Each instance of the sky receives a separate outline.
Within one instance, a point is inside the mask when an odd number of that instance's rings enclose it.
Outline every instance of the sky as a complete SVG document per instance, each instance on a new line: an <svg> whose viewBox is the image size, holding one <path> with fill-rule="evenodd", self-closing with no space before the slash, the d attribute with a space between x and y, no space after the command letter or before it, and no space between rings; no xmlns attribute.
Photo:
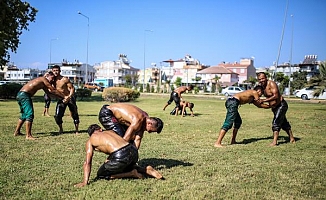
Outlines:
<svg viewBox="0 0 326 200"><path fill-rule="evenodd" d="M140 69L150 67L151 63L156 63L159 67L162 61L170 59L175 60L183 58L188 54L206 65L215 66L222 62L239 62L241 58L253 58L255 68L268 67L276 62L281 63L287 62L298 63L303 61L305 55L317 55L319 60L326 61L326 0L178 0L126 0L122 1L100 0L25 0L38 10L35 23L30 23L28 31L24 31L20 38L21 43L16 53L11 53L11 62L19 68L31 68L46 69L49 62L62 62L63 58L70 62L75 60L92 65L102 62L118 60L118 54L125 54L131 61L131 66ZM88 18L78 14L79 11Z"/></svg>

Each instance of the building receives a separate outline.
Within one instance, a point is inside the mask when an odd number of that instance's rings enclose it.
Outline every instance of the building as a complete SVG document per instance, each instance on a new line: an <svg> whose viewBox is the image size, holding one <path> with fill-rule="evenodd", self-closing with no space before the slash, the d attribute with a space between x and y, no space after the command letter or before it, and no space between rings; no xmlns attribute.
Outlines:
<svg viewBox="0 0 326 200"><path fill-rule="evenodd" d="M94 65L95 73L95 79L112 79L113 81L113 85L117 86L126 84L126 76L129 74L132 80L132 85L136 84L137 80L137 74L139 70L130 66L130 62L126 55L124 54L119 54L118 59L119 60L113 61L105 61Z"/></svg>
<svg viewBox="0 0 326 200"><path fill-rule="evenodd" d="M256 76L256 69L254 66L254 60L251 58L244 58L240 59L240 62L228 63L223 62L219 64L218 65L218 66L227 68L235 73L237 73L239 78L238 83L242 83L247 80L251 77L255 78Z"/></svg>
<svg viewBox="0 0 326 200"><path fill-rule="evenodd" d="M3 68L4 74L4 80L11 82L21 83L23 84L27 82L44 74L45 72L45 70L32 69L29 68L25 69L19 69L17 66L13 65L8 65L10 66L6 66Z"/></svg>
<svg viewBox="0 0 326 200"><path fill-rule="evenodd" d="M270 69L271 72L279 72L284 73L285 76L290 76L295 72L307 72L307 80L310 80L310 78L319 74L319 67L320 61L317 60L318 55L306 55L301 63L297 64L292 64L292 65L288 62L278 65L275 69L275 66L271 66Z"/></svg>
<svg viewBox="0 0 326 200"><path fill-rule="evenodd" d="M227 68L223 66L217 65L218 66L213 66L202 70L197 72L197 76L201 78L201 82L209 86L218 83L223 87L231 86L239 82L239 78L238 74Z"/></svg>

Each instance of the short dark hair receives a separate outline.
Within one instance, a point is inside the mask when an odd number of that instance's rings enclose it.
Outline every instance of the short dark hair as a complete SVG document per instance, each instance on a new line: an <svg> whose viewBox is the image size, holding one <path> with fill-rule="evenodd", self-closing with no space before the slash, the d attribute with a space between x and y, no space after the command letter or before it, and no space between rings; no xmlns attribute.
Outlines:
<svg viewBox="0 0 326 200"><path fill-rule="evenodd" d="M46 73L49 74L47 75L54 76L54 73L51 71L50 71Z"/></svg>
<svg viewBox="0 0 326 200"><path fill-rule="evenodd" d="M193 109L192 108L194 107L194 103L189 103L189 108Z"/></svg>
<svg viewBox="0 0 326 200"><path fill-rule="evenodd" d="M193 85L190 85L188 86L191 91L193 89Z"/></svg>
<svg viewBox="0 0 326 200"><path fill-rule="evenodd" d="M99 130L102 128L97 124L93 124L89 126L87 130L87 131L90 137L94 132L94 131Z"/></svg>
<svg viewBox="0 0 326 200"><path fill-rule="evenodd" d="M265 72L260 72L256 74L258 75L256 76L259 76L263 74L267 79L267 76Z"/></svg>
<svg viewBox="0 0 326 200"><path fill-rule="evenodd" d="M151 117L151 119L155 120L157 125L157 131L155 132L160 133L162 130L164 125L163 121L159 118L155 117Z"/></svg>
<svg viewBox="0 0 326 200"><path fill-rule="evenodd" d="M51 68L53 69L56 68L60 70L61 72L61 69L59 65L55 65Z"/></svg>
<svg viewBox="0 0 326 200"><path fill-rule="evenodd" d="M259 90L263 91L264 90L262 86L258 85L254 87L254 90L257 90L255 91Z"/></svg>

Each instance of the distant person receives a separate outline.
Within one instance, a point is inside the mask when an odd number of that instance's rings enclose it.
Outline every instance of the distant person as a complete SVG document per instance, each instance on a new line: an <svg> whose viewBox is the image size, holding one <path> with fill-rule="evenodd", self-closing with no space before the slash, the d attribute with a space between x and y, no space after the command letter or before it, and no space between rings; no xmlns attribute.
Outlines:
<svg viewBox="0 0 326 200"><path fill-rule="evenodd" d="M164 111L168 105L169 106L174 100L175 104L175 108L180 108L180 102L182 99L181 93L182 94L187 91L191 91L193 89L193 85L188 85L190 86L181 86L177 88L173 91L171 92L170 97L170 98L164 107L163 110Z"/></svg>
<svg viewBox="0 0 326 200"><path fill-rule="evenodd" d="M122 103L117 103L110 105L105 105L100 109L99 116L99 120L100 122L106 130L112 130L125 139L127 142L134 143L138 150L139 149L144 132L146 131L150 133L155 132L159 133L162 131L164 124L162 120L158 118L154 117L150 117L146 112L135 106L130 104Z"/></svg>
<svg viewBox="0 0 326 200"><path fill-rule="evenodd" d="M48 94L44 93L44 101L45 103L43 112L43 116L45 116L50 117L49 110L49 109L51 102L51 98Z"/></svg>
<svg viewBox="0 0 326 200"><path fill-rule="evenodd" d="M28 82L28 83L24 85L18 93L16 98L18 102L20 109L21 116L20 117L17 124L14 134L14 136L23 135L20 131L23 124L26 120L26 139L35 139L32 135L32 125L34 117L34 111L32 99L31 97L35 95L35 93L39 90L43 88L44 92L53 94L63 99L62 102L65 103L69 97L64 95L64 94L57 90L52 86L54 79L54 74L50 71L47 76L44 77L44 76L36 78Z"/></svg>
<svg viewBox="0 0 326 200"><path fill-rule="evenodd" d="M241 127L242 121L241 117L238 111L239 106L245 104L250 103L248 104L252 103L259 108L270 108L270 106L266 104L261 103L260 100L261 95L262 97L262 92L263 88L261 86L257 86L252 90L247 90L235 94L231 97L226 100L225 105L227 112L225 120L221 129L217 140L214 145L216 147L223 147L221 143L227 131L233 127L233 132L231 142L231 144L236 144L236 138L239 128Z"/></svg>
<svg viewBox="0 0 326 200"><path fill-rule="evenodd" d="M56 107L54 119L59 127L59 134L60 134L64 133L62 124L63 122L62 118L63 118L67 105L70 111L70 114L73 119L73 121L75 128L75 133L78 134L78 129L80 121L79 120L78 107L77 109L76 99L74 95L75 93L75 89L73 85L70 81L68 77L65 77L61 75L61 71L60 66L57 65L53 66L52 71L54 73L55 77L55 85L57 90L61 92L65 95L69 97L68 102L69 103L65 103L61 100L58 100Z"/></svg>
<svg viewBox="0 0 326 200"><path fill-rule="evenodd" d="M193 117L194 117L194 114L192 109L194 108L194 103L189 102L185 101L181 101L180 103L181 111L181 115L183 118L186 114L186 110L187 106L189 108L191 113L190 115ZM176 108L176 112L175 115L178 116L178 114L179 108Z"/></svg>
<svg viewBox="0 0 326 200"><path fill-rule="evenodd" d="M86 143L86 158L83 167L84 174L83 178L83 182L76 184L75 187L82 187L88 184L92 166L92 159L94 154L94 150L109 155L109 156L104 163L98 170L97 175L97 179L104 179L127 178L144 178L144 174L158 179L163 179L163 176L151 166L147 166L145 169L137 165L138 159L138 149L133 145L124 140L124 139L111 130L103 131L101 127L96 124L92 124L88 129L88 133L90 137Z"/></svg>
<svg viewBox="0 0 326 200"><path fill-rule="evenodd" d="M257 76L259 83L263 88L263 92L266 99L263 99L259 101L264 102L270 103L269 104L272 109L274 116L272 123L273 138L273 142L269 145L271 146L275 146L278 144L277 142L280 130L283 129L287 134L291 143L295 143L295 139L292 132L290 123L288 121L286 117L286 113L288 109L288 105L281 94L280 95L279 89L277 85L274 81L270 80L268 80L266 74L262 72L260 72Z"/></svg>

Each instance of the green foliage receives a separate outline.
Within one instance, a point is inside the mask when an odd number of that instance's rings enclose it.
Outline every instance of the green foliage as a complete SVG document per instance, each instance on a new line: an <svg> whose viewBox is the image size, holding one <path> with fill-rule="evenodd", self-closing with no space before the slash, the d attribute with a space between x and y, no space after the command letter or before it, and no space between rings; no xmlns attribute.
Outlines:
<svg viewBox="0 0 326 200"><path fill-rule="evenodd" d="M10 58L9 50L15 53L20 43L19 40L19 36L22 34L23 30L28 30L29 23L35 21L35 16L38 11L27 2L19 0L1 0L0 3L1 10L0 15L1 22L0 35L0 39L1 43L0 48L0 66L5 65L9 62Z"/></svg>
<svg viewBox="0 0 326 200"><path fill-rule="evenodd" d="M77 89L76 91L75 89L75 94L76 100L78 97L78 100L82 100L87 97L90 97L92 94L92 90L88 89Z"/></svg>
<svg viewBox="0 0 326 200"><path fill-rule="evenodd" d="M174 83L177 87L180 87L182 84L182 78L181 77L177 77Z"/></svg>
<svg viewBox="0 0 326 200"><path fill-rule="evenodd" d="M308 86L313 86L315 89L313 94L316 98L317 97L326 90L326 61L324 61L319 64L319 71L320 73L316 76L312 77L309 81Z"/></svg>
<svg viewBox="0 0 326 200"><path fill-rule="evenodd" d="M293 88L293 90L297 90L301 89L305 87L307 83L307 72L295 72L290 76L294 79L293 80L291 83L291 88Z"/></svg>
<svg viewBox="0 0 326 200"><path fill-rule="evenodd" d="M112 87L108 88L105 88L102 94L102 98L106 101L115 102L126 102L133 101L139 97L140 96L140 92L137 91L132 89L121 87Z"/></svg>
<svg viewBox="0 0 326 200"><path fill-rule="evenodd" d="M1 85L0 86L0 98L5 99L15 99L17 94L20 90L22 87L22 85L17 83L9 83Z"/></svg>

